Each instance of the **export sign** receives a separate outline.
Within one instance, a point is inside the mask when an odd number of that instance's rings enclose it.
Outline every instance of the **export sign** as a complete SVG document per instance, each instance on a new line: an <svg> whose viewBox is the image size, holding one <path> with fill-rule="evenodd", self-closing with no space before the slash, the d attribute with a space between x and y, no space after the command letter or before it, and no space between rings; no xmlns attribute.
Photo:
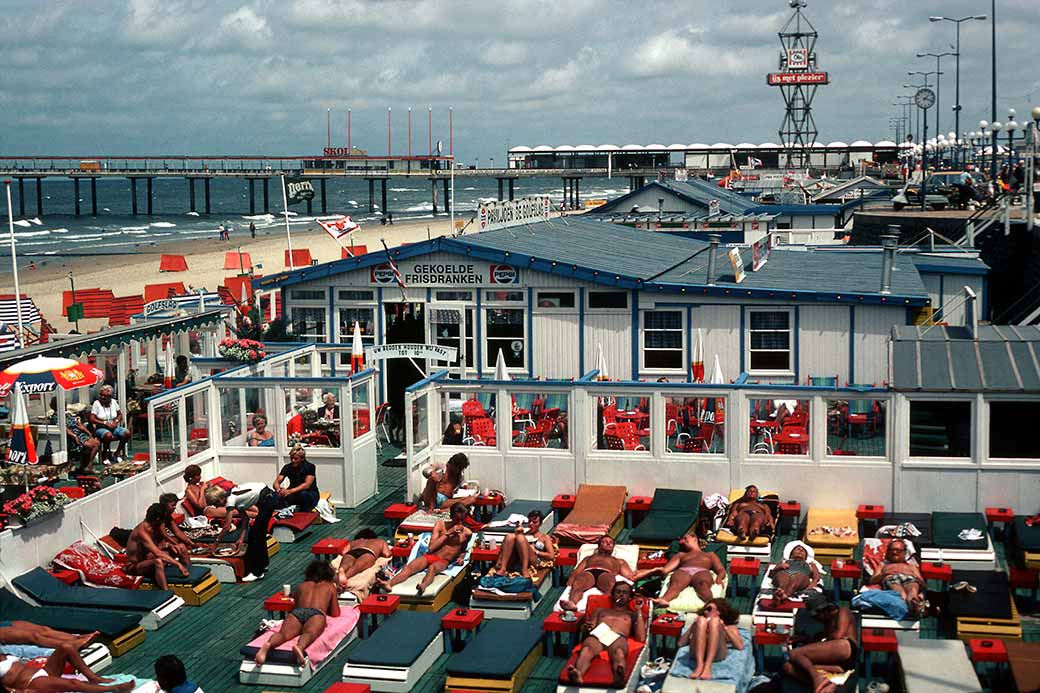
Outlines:
<svg viewBox="0 0 1040 693"><path fill-rule="evenodd" d="M827 72L778 72L767 74L767 83L772 86L807 85L824 85L829 83L829 76Z"/></svg>
<svg viewBox="0 0 1040 693"><path fill-rule="evenodd" d="M478 208L479 231L483 231L529 223L548 220L551 204L549 196L529 196L510 201L502 201L482 203Z"/></svg>
<svg viewBox="0 0 1040 693"><path fill-rule="evenodd" d="M481 263L477 262L445 262L409 261L405 260L397 263L405 286L428 286L451 287L472 285L477 286L520 286L520 271L511 265ZM370 282L378 286L391 285L396 283L393 270L387 262L370 268Z"/></svg>

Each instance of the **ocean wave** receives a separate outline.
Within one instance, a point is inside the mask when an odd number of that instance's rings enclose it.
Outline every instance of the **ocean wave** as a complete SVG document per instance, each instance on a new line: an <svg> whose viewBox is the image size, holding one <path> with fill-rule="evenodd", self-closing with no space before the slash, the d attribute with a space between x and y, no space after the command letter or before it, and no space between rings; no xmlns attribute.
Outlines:
<svg viewBox="0 0 1040 693"><path fill-rule="evenodd" d="M58 234L56 233L69 233L69 229L63 227L61 228L54 229L53 228L52 233Z"/></svg>
<svg viewBox="0 0 1040 693"><path fill-rule="evenodd" d="M349 204L356 207L357 205L358 207L358 202L355 200L348 200L348 204Z"/></svg>
<svg viewBox="0 0 1040 693"><path fill-rule="evenodd" d="M18 226L25 227L30 227L31 225L29 221L27 220L17 220L13 222L13 224Z"/></svg>
<svg viewBox="0 0 1040 693"><path fill-rule="evenodd" d="M38 218L35 217L29 220L32 224L38 225L42 225L42 221ZM47 199L49 199L49 196L47 196Z"/></svg>
<svg viewBox="0 0 1040 693"><path fill-rule="evenodd" d="M466 187L462 189L465 191L473 191L477 189L474 187Z"/></svg>
<svg viewBox="0 0 1040 693"><path fill-rule="evenodd" d="M200 213L196 212L190 211L185 213L186 216L193 216L198 217Z"/></svg>
<svg viewBox="0 0 1040 693"><path fill-rule="evenodd" d="M39 231L24 232L15 234L16 239L28 238L33 237L49 235L51 234L51 230L37 230Z"/></svg>
<svg viewBox="0 0 1040 693"><path fill-rule="evenodd" d="M263 214L259 215L243 215L241 218L245 220L256 221L272 221L276 218L273 214Z"/></svg>
<svg viewBox="0 0 1040 693"><path fill-rule="evenodd" d="M71 236L64 240L71 242L78 243L87 242L104 239L106 237L103 235L87 235L83 236Z"/></svg>
<svg viewBox="0 0 1040 693"><path fill-rule="evenodd" d="M421 189L405 188L396 188L392 187L388 189L393 192L419 192Z"/></svg>
<svg viewBox="0 0 1040 693"><path fill-rule="evenodd" d="M154 222L148 225L151 227L158 228L168 228L175 227L176 224L169 222Z"/></svg>
<svg viewBox="0 0 1040 693"><path fill-rule="evenodd" d="M148 231L149 225L145 225L143 226L134 226L120 227L119 230L123 232Z"/></svg>
<svg viewBox="0 0 1040 693"><path fill-rule="evenodd" d="M403 208L401 211L406 213L408 212L433 211L433 206L432 202L426 202L422 203L408 207Z"/></svg>

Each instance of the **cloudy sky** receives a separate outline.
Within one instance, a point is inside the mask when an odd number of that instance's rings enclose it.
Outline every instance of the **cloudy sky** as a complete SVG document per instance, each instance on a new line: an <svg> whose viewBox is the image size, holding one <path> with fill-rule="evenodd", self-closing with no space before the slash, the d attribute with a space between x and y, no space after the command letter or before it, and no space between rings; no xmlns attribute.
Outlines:
<svg viewBox="0 0 1040 693"><path fill-rule="evenodd" d="M577 0L384 0L77 0L0 0L0 39L5 47L0 76L0 154L238 153L317 154L326 143L326 109L332 108L334 145L346 145L346 108L353 109L353 145L386 152L386 108L392 107L395 153L406 151L407 109L412 106L415 149L425 148L427 107L434 109L434 139L447 140L447 109L453 105L455 153L462 161L503 157L508 145L774 141L783 112L780 93L765 84L765 74L775 68L779 45L776 33L791 12L783 0L684 0L680 2ZM916 59L915 52L952 50L953 24L927 22L928 15L963 16L990 10L986 1L810 0L807 15L819 31L819 64L831 74L831 85L820 89L814 110L822 141L891 138L888 121L908 70L934 70L934 60ZM1040 100L1037 37L1040 29L1036 0L998 0L999 119L1011 105L1023 114ZM989 117L990 23L968 21L962 26L962 131ZM952 130L953 62L949 57L942 89L943 131Z"/></svg>

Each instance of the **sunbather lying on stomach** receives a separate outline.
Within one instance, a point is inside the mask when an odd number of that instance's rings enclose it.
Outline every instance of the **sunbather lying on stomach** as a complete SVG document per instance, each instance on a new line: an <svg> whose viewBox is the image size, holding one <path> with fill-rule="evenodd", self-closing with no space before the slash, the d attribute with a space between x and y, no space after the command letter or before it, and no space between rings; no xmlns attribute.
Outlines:
<svg viewBox="0 0 1040 693"><path fill-rule="evenodd" d="M723 584L726 576L726 570L716 554L702 551L698 539L695 535L689 534L682 537L679 541L682 551L673 556L664 566L636 571L635 581L656 574L672 576L668 587L662 597L652 600L655 604L665 607L687 587L693 587L700 599L705 602L712 600L711 588L713 584Z"/></svg>
<svg viewBox="0 0 1040 693"><path fill-rule="evenodd" d="M374 566L378 558L390 558L392 553L386 541L379 538L371 528L364 528L357 533L354 539L341 554L337 577L337 582L340 589L345 589L350 579Z"/></svg>
<svg viewBox="0 0 1040 693"><path fill-rule="evenodd" d="M299 636L297 643L291 648L299 666L303 667L306 663L306 648L320 636L326 627L326 616L336 617L340 615L335 577L330 564L320 560L314 560L308 566L305 573L305 580L297 586L293 594L295 606L286 616L279 630L266 642L262 645L255 657L255 661L259 666L264 664L270 650Z"/></svg>
<svg viewBox="0 0 1040 693"><path fill-rule="evenodd" d="M32 645L44 648L56 648L63 644L71 644L78 650L87 646L99 635L98 631L82 634L73 634L55 630L32 622L16 620L12 621L0 620L0 644L17 645Z"/></svg>
<svg viewBox="0 0 1040 693"><path fill-rule="evenodd" d="M746 486L744 495L732 503L723 524L724 527L730 527L739 540L757 538L767 527L770 532L775 531L775 520L769 507L759 500L759 489L753 485Z"/></svg>
<svg viewBox="0 0 1040 693"><path fill-rule="evenodd" d="M598 542L594 553L576 565L567 583L570 588L569 599L560 601L560 605L564 610L576 611L583 596L589 590L595 588L606 594L610 594L619 576L631 581L636 580L636 575L626 562L611 555L616 545L614 539L609 536L602 536Z"/></svg>
<svg viewBox="0 0 1040 693"><path fill-rule="evenodd" d="M450 522L438 521L433 529L427 552L410 562L396 575L390 580L379 583L383 588L388 590L401 583L413 575L425 570L425 574L417 587L417 594L422 595L437 575L445 570L451 565L461 561L473 532L465 526L464 521L468 514L466 506L461 503L455 503L450 508Z"/></svg>
<svg viewBox="0 0 1040 693"><path fill-rule="evenodd" d="M906 542L901 539L893 539L888 543L884 559L880 565L874 566L874 573L865 584L881 585L883 589L895 591L904 599L912 615L920 618L924 609L924 598L920 591L925 584L917 565L908 559L908 550Z"/></svg>
<svg viewBox="0 0 1040 693"><path fill-rule="evenodd" d="M42 669L31 667L15 657L0 655L0 685L4 690L17 691L78 692L90 693L110 691L129 691L134 689L134 682L127 682L115 685L108 679L100 677L88 667L80 656L76 645L65 643L58 646L53 654L48 657ZM75 672L84 675L85 681L62 678L68 664Z"/></svg>
<svg viewBox="0 0 1040 693"><path fill-rule="evenodd" d="M594 658L605 650L609 659L614 679L613 684L615 688L623 688L626 677L626 662L628 651L628 638L645 643L646 624L643 609L643 601L641 597L634 602L635 611L629 610L628 605L633 595L632 587L628 583L620 582L614 584L609 593L614 607L598 609L585 624L586 636L582 642L580 651L574 665L568 667L567 675L572 684L580 685Z"/></svg>

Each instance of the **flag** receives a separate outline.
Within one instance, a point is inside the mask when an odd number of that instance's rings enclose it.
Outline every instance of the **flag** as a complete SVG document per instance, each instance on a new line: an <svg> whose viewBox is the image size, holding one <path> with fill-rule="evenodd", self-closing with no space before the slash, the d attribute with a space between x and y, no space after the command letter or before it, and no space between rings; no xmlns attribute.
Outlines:
<svg viewBox="0 0 1040 693"><path fill-rule="evenodd" d="M21 391L16 389L13 393L13 411L10 441L6 458L7 464L26 465L36 465L38 461L38 456L32 436L24 401L24 396Z"/></svg>
<svg viewBox="0 0 1040 693"><path fill-rule="evenodd" d="M337 219L326 221L315 219L316 223L320 226L331 236L338 241L342 238L359 229L359 225L348 216L344 216Z"/></svg>
<svg viewBox="0 0 1040 693"><path fill-rule="evenodd" d="M351 355L351 365L352 373L358 373L364 369L364 355L362 338L360 330L359 322L355 321L353 328Z"/></svg>
<svg viewBox="0 0 1040 693"><path fill-rule="evenodd" d="M309 180L302 177L287 177L283 177L285 198L288 205L293 205L314 199L315 194L313 183Z"/></svg>
<svg viewBox="0 0 1040 693"><path fill-rule="evenodd" d="M407 287L404 281L397 265L394 261L384 240L380 239L385 251L389 267L393 273L395 280L401 289L402 293L402 297L405 302L408 301L406 291Z"/></svg>
<svg viewBox="0 0 1040 693"><path fill-rule="evenodd" d="M764 165L763 161L757 158L749 156L748 159L748 166L754 168L761 167L765 166Z"/></svg>

